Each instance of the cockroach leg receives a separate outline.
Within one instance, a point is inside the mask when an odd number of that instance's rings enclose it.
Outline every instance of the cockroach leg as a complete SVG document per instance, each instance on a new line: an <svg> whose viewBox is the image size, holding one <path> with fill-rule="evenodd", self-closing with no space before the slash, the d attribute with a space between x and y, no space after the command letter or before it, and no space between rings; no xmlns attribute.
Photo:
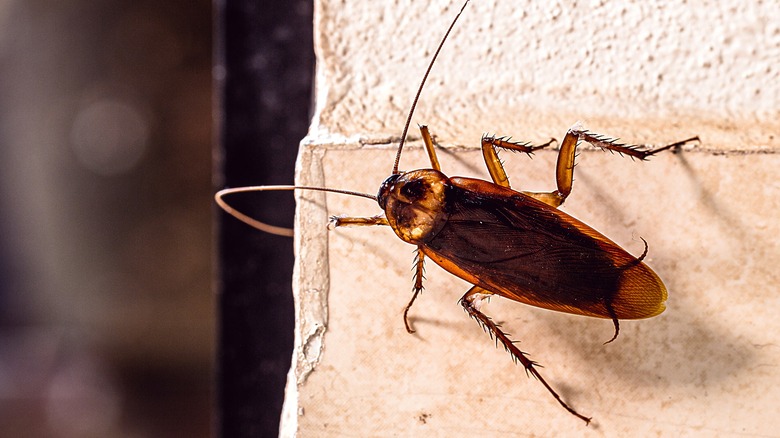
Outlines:
<svg viewBox="0 0 780 438"><path fill-rule="evenodd" d="M647 156L651 156L660 152L671 149L673 153L682 146L688 143L693 142L702 142L698 136L695 136L690 138L677 142L651 150L647 151Z"/></svg>
<svg viewBox="0 0 780 438"><path fill-rule="evenodd" d="M508 149L508 150L524 152L530 154L534 151L549 146L558 141L553 138L545 144L533 146L527 143L520 143L512 142L507 139L488 136L483 136L482 141L482 150L485 161L492 179L497 185L501 185L506 187L510 187L509 181L500 159L498 156L496 148ZM522 193L545 203L553 207L557 207L564 201L557 192L534 192L522 191Z"/></svg>
<svg viewBox="0 0 780 438"><path fill-rule="evenodd" d="M541 145L532 145L529 143L511 142L509 138L502 137L498 138L493 136L483 135L481 142L482 153L487 167L491 177L494 183L509 188L510 184L506 173L497 152L497 148L526 153L530 155L536 150L549 146L557 140L553 139Z"/></svg>
<svg viewBox="0 0 780 438"><path fill-rule="evenodd" d="M617 139L613 139L605 136L587 131L578 125L574 125L567 133L561 148L562 152L565 146L571 148L576 148L576 143L583 141L587 142L594 146L604 149L616 152L622 155L627 155L633 158L645 159L660 152L672 149L676 149L688 143L694 142L700 142L699 136L696 136L664 146L654 149L646 149L641 146L619 143ZM569 144L567 144L567 138L569 138ZM570 154L567 150L567 155Z"/></svg>
<svg viewBox="0 0 780 438"><path fill-rule="evenodd" d="M494 323L491 318L481 312L480 308L486 298L494 293L474 285L460 300L460 303L471 317L475 319L490 336L503 345L506 350L510 353L515 361L519 361L525 368L526 372L540 381L543 385L559 403L563 407L572 414L589 424L591 418L583 416L563 401L554 389L550 386L536 369L537 363L527 358L526 354L520 350L510 338L500 329L498 324Z"/></svg>
<svg viewBox="0 0 780 438"><path fill-rule="evenodd" d="M546 204L556 208L560 206L563 202L564 198L560 196L559 192L534 192L522 191L522 193L533 198L545 203Z"/></svg>
<svg viewBox="0 0 780 438"><path fill-rule="evenodd" d="M353 217L331 216L328 227L331 229L344 226L361 226L390 225L384 215L377 215L370 217Z"/></svg>
<svg viewBox="0 0 780 438"><path fill-rule="evenodd" d="M413 334L415 332L410 323L408 317L408 313L413 304L418 296L424 288L423 284L424 276L424 254L420 248L416 249L415 264L414 285L413 289L414 293L412 298L406 307L403 314L405 326L408 333Z"/></svg>
<svg viewBox="0 0 780 438"><path fill-rule="evenodd" d="M571 192L572 187L576 147L580 141L585 141L595 146L635 158L644 159L659 152L676 148L693 141L699 141L699 137L694 137L652 150L643 149L639 146L623 144L614 139L586 131L578 124L568 130L561 144L556 169L557 190L552 192L531 192L523 191L523 193L556 208L562 204ZM523 152L530 154L534 151L548 146L553 143L555 138L542 145L534 146L524 143L511 142L507 139L488 136L482 136L482 152L491 177L495 184L510 187L508 178L501 162L497 154L497 148Z"/></svg>
<svg viewBox="0 0 780 438"><path fill-rule="evenodd" d="M585 141L597 147L642 160L659 152L679 147L689 142L700 141L698 137L694 137L652 150L644 149L639 146L619 143L617 139L612 139L602 135L589 132L577 124L568 130L561 144L556 170L557 191L550 194L553 198L557 198L561 201L557 205L562 204L571 192L575 165L576 147L580 141Z"/></svg>
<svg viewBox="0 0 780 438"><path fill-rule="evenodd" d="M441 169L437 156L433 139L427 126L425 125L420 125L419 127L425 147L427 153L431 164L431 168L440 171Z"/></svg>

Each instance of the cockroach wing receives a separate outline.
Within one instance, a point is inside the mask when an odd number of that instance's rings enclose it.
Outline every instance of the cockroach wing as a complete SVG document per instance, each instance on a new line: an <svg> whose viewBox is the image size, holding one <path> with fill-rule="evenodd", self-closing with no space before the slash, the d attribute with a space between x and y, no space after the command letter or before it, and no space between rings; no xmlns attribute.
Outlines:
<svg viewBox="0 0 780 438"><path fill-rule="evenodd" d="M465 280L507 298L539 307L569 313L603 318L636 319L654 316L664 311L667 292L661 280L650 268L603 235L568 214L521 193L485 181L467 178L451 178L447 201L449 219L436 236L421 245L424 253L445 269Z"/></svg>

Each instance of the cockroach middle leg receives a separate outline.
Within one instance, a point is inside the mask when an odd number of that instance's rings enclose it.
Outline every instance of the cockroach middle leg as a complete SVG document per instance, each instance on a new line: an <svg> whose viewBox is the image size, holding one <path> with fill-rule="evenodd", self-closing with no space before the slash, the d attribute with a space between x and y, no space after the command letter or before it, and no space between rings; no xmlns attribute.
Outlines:
<svg viewBox="0 0 780 438"><path fill-rule="evenodd" d="M532 145L529 143L511 142L509 138L502 137L498 138L493 136L483 135L481 142L481 147L483 156L490 175L495 184L510 188L509 180L497 152L497 148L530 154L537 150L547 147L556 142L554 138L550 139L548 142L541 145Z"/></svg>
<svg viewBox="0 0 780 438"><path fill-rule="evenodd" d="M415 269L414 279L413 296L404 311L404 321L407 332L411 334L415 333L415 332L410 323L408 317L408 312L417 298L424 288L423 284L424 276L424 263L425 257L423 251L418 247L415 258Z"/></svg>
<svg viewBox="0 0 780 438"><path fill-rule="evenodd" d="M484 300L494 293L474 285L460 300L460 303L472 318L474 318L483 328L487 332L498 342L500 341L503 346L512 356L514 360L518 361L524 366L527 373L533 376L540 381L543 385L559 403L563 407L572 414L589 424L591 418L583 416L567 404L547 382L536 369L537 363L529 359L501 329L498 324L494 323L491 319L480 310Z"/></svg>
<svg viewBox="0 0 780 438"><path fill-rule="evenodd" d="M497 148L512 150L526 153L530 155L536 150L544 148L558 141L552 137L547 143L539 145L532 145L528 143L524 143L512 142L505 138L498 138L491 136L483 136L481 144L484 159L489 172L494 183L501 186L510 187L510 184L502 163L497 153ZM562 201L560 197L554 192L536 192L522 191L522 193L554 207L558 207Z"/></svg>

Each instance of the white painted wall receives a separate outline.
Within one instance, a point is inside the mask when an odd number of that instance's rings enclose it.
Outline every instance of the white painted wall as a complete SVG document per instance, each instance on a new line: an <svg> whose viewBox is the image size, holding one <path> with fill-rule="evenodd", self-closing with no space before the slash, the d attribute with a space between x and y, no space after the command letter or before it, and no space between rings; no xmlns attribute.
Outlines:
<svg viewBox="0 0 780 438"><path fill-rule="evenodd" d="M422 97L415 122L428 124L444 141L464 145L476 144L480 134L487 131L530 139L560 136L574 121L584 119L593 130L640 141L661 142L694 132L705 138L704 148L753 150L778 147L780 140L773 129L780 114L780 7L774 1L699 1L683 3L644 1L618 2L597 1L585 2L475 1L470 4L443 51ZM319 1L317 19L318 89L314 139L323 132L374 139L399 136L416 87L438 42L461 3L454 1L323 1Z"/></svg>

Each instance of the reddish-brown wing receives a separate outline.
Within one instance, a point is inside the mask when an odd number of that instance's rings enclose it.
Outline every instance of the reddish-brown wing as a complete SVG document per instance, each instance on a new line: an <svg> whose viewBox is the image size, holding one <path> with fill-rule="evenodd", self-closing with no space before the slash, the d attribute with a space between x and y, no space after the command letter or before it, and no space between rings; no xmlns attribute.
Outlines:
<svg viewBox="0 0 780 438"><path fill-rule="evenodd" d="M449 221L435 237L421 246L426 255L448 271L470 282L507 298L535 306L563 312L604 318L633 319L652 317L664 311L667 294L666 289L659 277L646 265L594 229L563 212L523 194L482 180L455 177L450 179L451 184L447 199Z"/></svg>

